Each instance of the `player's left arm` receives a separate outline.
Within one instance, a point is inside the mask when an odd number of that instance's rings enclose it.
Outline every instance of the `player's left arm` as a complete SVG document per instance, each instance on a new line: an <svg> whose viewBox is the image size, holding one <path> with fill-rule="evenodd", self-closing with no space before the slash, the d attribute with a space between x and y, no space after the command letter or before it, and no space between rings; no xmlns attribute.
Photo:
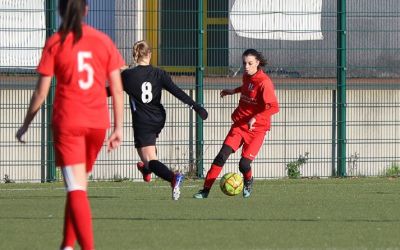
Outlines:
<svg viewBox="0 0 400 250"><path fill-rule="evenodd" d="M186 104L196 112L201 118L203 120L207 119L208 115L208 112L203 107L198 104L188 95L180 88L176 85L173 82L170 76L165 72L163 72L162 80L163 84L163 87L169 92L181 101Z"/></svg>
<svg viewBox="0 0 400 250"><path fill-rule="evenodd" d="M260 112L253 117L257 120L257 117L268 117L273 115L279 112L279 106L277 98L275 94L274 86L273 85L270 81L265 81L261 88L262 104L263 102L264 107L261 112Z"/></svg>
<svg viewBox="0 0 400 250"><path fill-rule="evenodd" d="M38 111L45 100L48 94L51 84L51 78L53 77L49 76L41 75L38 80L35 91L34 92L31 98L29 107L24 120L23 124L19 129L16 134L16 138L17 138L19 142L24 142L21 137L27 132L28 128Z"/></svg>

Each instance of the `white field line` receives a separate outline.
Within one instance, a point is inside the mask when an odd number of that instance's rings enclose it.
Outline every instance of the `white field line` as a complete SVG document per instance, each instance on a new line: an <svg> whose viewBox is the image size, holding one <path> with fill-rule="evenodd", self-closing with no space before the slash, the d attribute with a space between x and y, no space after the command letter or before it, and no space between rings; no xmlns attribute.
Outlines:
<svg viewBox="0 0 400 250"><path fill-rule="evenodd" d="M58 187L54 188L50 187L48 188L5 188L7 189L0 188L0 192L10 191L14 192L21 191L34 191L53 190L63 190L66 188L62 187ZM130 189L133 187L90 187L89 185L89 190L92 189ZM150 188L154 188L158 189L158 188L162 189L166 188L170 189L171 188L170 185L161 185L159 186L153 186ZM184 188L196 188L199 186L193 185L183 185Z"/></svg>

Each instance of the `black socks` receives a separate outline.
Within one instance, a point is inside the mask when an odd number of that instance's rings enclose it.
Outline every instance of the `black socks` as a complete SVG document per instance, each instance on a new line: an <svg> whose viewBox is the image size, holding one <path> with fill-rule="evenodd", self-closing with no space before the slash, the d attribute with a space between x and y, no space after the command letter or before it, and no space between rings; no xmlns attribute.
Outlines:
<svg viewBox="0 0 400 250"><path fill-rule="evenodd" d="M151 160L148 165L149 169L155 174L165 180L171 183L172 183L174 177L174 173L165 165L161 162L157 160Z"/></svg>

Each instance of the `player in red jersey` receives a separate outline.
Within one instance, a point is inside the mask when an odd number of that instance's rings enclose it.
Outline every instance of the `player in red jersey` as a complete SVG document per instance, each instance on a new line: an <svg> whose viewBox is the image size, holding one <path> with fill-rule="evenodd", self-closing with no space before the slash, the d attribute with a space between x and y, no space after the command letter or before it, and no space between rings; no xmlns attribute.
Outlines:
<svg viewBox="0 0 400 250"><path fill-rule="evenodd" d="M16 133L16 137L20 142L24 142L22 137L28 129L29 125L45 100L50 88L52 75L57 78L53 111L52 124L56 157L56 165L61 167L67 192L64 226L64 234L61 249L73 249L76 239L83 250L94 250L94 244L90 206L87 194L87 177L104 142L106 131L110 126L105 83L109 78L112 96L114 115L114 129L106 143L109 151L118 147L122 140L123 110L123 91L120 73L120 69L125 63L111 39L103 33L83 23L83 18L88 13L87 0L59 0L58 7L62 22L57 33L50 37L46 42L37 71L40 75L39 79L22 126Z"/></svg>
<svg viewBox="0 0 400 250"><path fill-rule="evenodd" d="M263 143L266 132L270 130L271 121L271 117L279 111L278 101L276 97L273 84L271 80L264 72L261 68L267 64L261 53L253 49L248 49L242 55L244 71L242 86L234 89L225 89L220 92L221 97L237 93L241 93L239 104L231 116L233 123L220 151L215 158L211 167L206 176L203 188L193 196L198 199L207 198L210 190L215 180L221 171L223 166L230 155L242 146L242 156L239 163L239 169L244 178L244 182L243 197L247 198L251 195L253 182L252 172L250 164L254 160L260 149Z"/></svg>

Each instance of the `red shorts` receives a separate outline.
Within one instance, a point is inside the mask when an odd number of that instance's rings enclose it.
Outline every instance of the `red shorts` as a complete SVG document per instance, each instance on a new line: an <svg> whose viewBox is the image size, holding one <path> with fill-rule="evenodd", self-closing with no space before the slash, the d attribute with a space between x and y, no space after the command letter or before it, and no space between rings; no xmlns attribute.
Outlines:
<svg viewBox="0 0 400 250"><path fill-rule="evenodd" d="M86 172L90 172L92 170L94 163L101 148L104 142L106 131L106 129L78 128L65 128L53 127L54 146L55 150L56 161L56 165L62 167L69 166L74 164L85 163L86 165Z"/></svg>
<svg viewBox="0 0 400 250"><path fill-rule="evenodd" d="M242 152L242 156L251 160L254 160L260 149L264 141L265 136L267 131L249 131L247 125L244 126L232 126L228 134L225 139L224 144L228 145L235 151L243 145Z"/></svg>

